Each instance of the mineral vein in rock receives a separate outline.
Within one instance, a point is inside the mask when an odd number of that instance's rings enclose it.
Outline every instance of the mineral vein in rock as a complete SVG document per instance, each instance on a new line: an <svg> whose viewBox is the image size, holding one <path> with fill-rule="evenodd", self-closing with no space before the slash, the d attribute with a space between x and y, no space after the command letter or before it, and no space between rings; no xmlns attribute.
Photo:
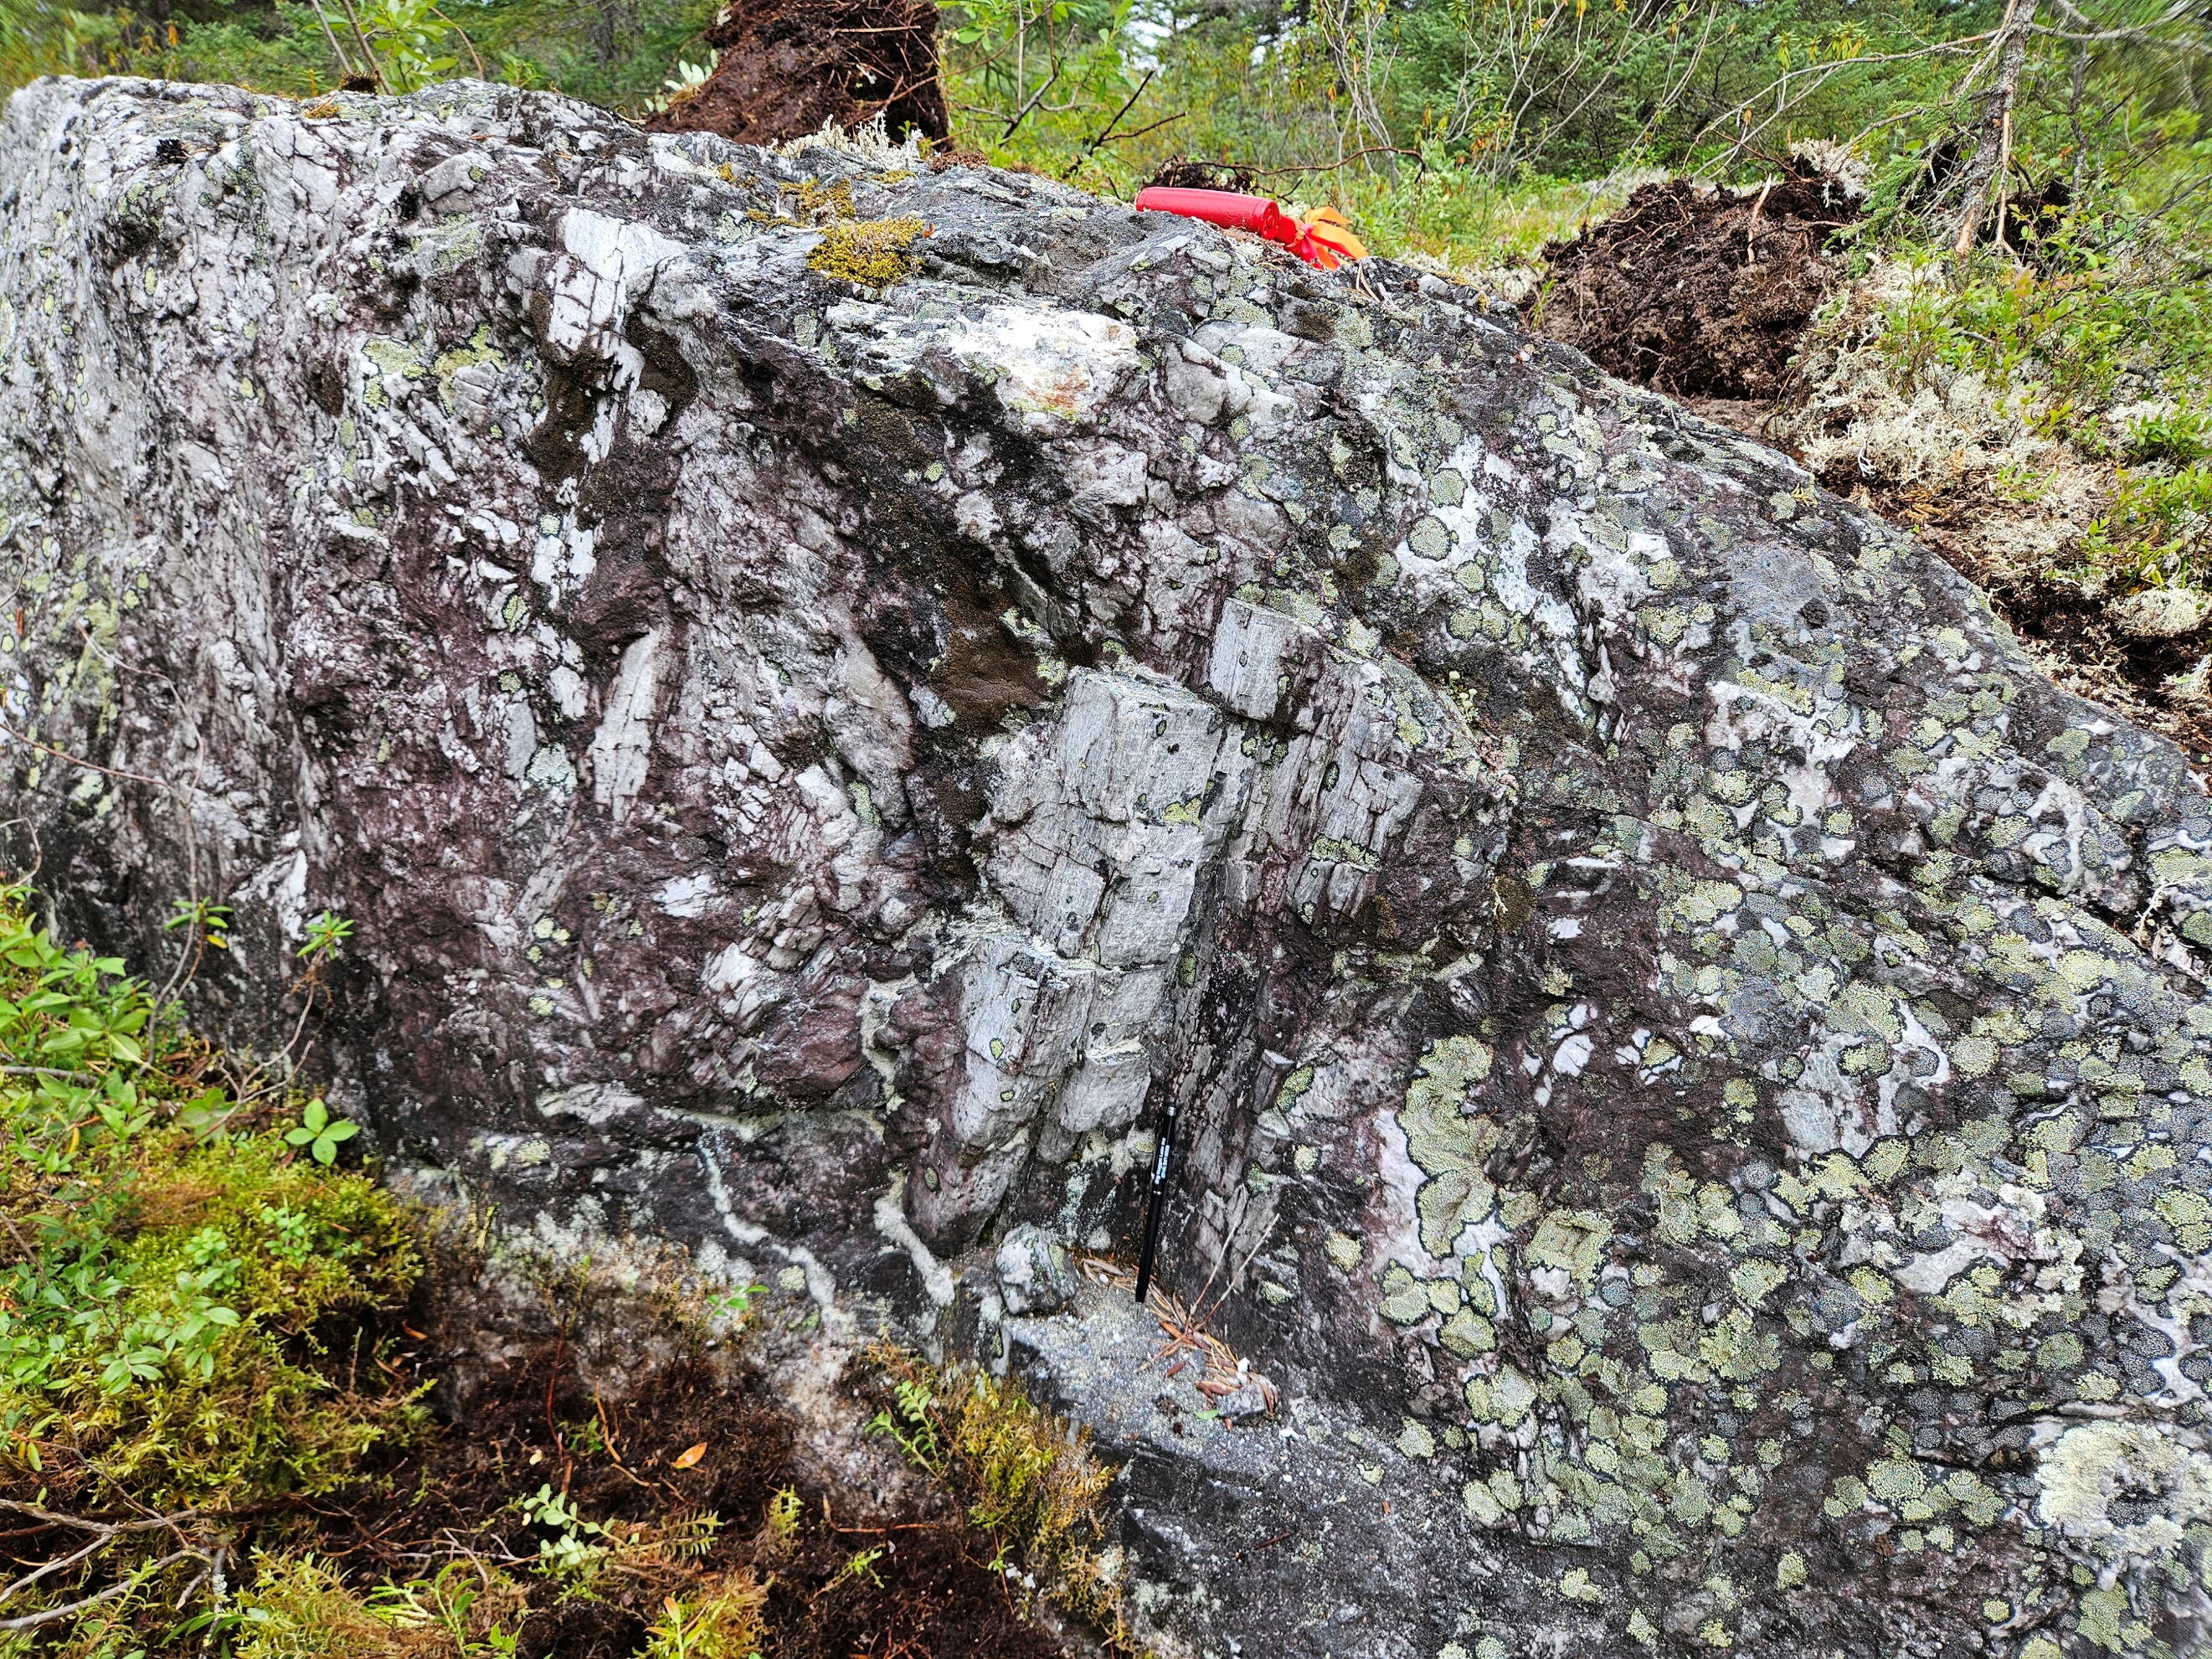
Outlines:
<svg viewBox="0 0 2212 1659"><path fill-rule="evenodd" d="M0 490L8 831L74 932L159 962L174 900L231 904L235 947L195 980L197 1017L234 1044L281 1041L305 918L329 905L359 923L313 1060L396 1164L447 1176L553 1242L667 1237L713 1272L773 1273L863 1331L884 1318L1023 1365L1121 1456L1133 1599L1166 1639L1209 1650L1480 1659L1542 1653L2181 1655L2209 1639L2212 1163L2212 806L2173 749L2051 687L1954 574L1780 458L1604 379L1453 286L1382 261L1323 276L1260 246L1026 179L855 145L770 155L481 85L301 106L241 93L119 82L40 82L12 100L0 149ZM1170 1227L1170 1281L1284 1390L1280 1419L1230 1428L1146 1359L1158 1333L1066 1261L1127 1237L1156 1111L1174 1097L1191 1127ZM808 263L843 214L926 221L907 280L864 291Z"/></svg>

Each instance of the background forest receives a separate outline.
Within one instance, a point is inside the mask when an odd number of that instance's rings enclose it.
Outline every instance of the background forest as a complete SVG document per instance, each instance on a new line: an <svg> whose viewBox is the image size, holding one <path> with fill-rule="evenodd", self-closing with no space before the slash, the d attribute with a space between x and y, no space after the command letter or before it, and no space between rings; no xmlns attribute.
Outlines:
<svg viewBox="0 0 2212 1659"><path fill-rule="evenodd" d="M1107 192L1127 192L1168 158L1228 160L1257 169L1279 194L1329 199L1356 211L1379 250L1473 264L1524 253L1613 201L1645 169L1754 179L1799 139L1840 142L1875 170L1877 200L1895 199L1929 148L1966 123L1996 81L2018 79L2009 161L2027 189L2061 178L2072 196L2125 217L2174 210L2173 185L2195 170L2212 52L2206 7L2176 0L972 0L939 7L956 143L1003 163L1027 163ZM143 0L138 5L83 11L45 0L0 0L0 88L44 73L118 73L226 81L302 95L331 88L368 54L391 91L462 73L557 90L638 115L704 76L714 0Z"/></svg>

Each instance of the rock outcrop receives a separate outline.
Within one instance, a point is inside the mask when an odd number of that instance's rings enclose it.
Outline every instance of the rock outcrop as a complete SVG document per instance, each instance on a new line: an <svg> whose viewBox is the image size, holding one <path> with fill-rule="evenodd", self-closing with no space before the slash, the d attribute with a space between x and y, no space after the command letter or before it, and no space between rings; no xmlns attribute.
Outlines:
<svg viewBox="0 0 2212 1659"><path fill-rule="evenodd" d="M299 1019L295 952L326 906L357 923L309 1058L396 1166L452 1181L557 1248L663 1237L709 1271L767 1275L860 1332L878 1322L1018 1365L1093 1425L1120 1480L1133 1605L1191 1651L1479 1659L1558 1653L2184 1655L2212 1638L2211 803L2173 749L2051 687L1955 574L1784 459L1613 381L1453 286L1378 259L1322 276L1263 246L1022 178L831 143L781 155L638 131L574 103L474 84L301 106L239 91L46 81L13 100L0 149L0 456L8 834L73 932L153 962L176 901L227 903L235 923L189 988L208 1030L273 1050ZM1157 1121L1179 1103L1166 1280L1261 1375L1211 1412L1127 1298L1070 1255L1129 1251Z"/></svg>

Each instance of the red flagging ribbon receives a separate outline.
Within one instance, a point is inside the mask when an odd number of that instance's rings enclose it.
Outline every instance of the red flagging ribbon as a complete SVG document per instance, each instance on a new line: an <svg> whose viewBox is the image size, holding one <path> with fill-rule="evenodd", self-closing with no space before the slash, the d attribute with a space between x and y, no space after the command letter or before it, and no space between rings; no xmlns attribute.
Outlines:
<svg viewBox="0 0 2212 1659"><path fill-rule="evenodd" d="M1367 250L1349 230L1347 220L1334 208L1322 207L1294 219L1271 199L1230 191L1155 186L1140 191L1133 202L1137 210L1166 212L1251 232L1287 246L1300 258L1323 270L1334 269L1344 262L1367 258Z"/></svg>

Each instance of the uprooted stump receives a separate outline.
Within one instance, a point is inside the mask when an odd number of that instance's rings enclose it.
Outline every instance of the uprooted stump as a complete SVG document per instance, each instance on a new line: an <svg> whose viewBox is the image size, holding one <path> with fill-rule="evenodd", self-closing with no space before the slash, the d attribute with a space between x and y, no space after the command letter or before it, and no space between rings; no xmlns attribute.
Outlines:
<svg viewBox="0 0 2212 1659"><path fill-rule="evenodd" d="M705 131L746 144L775 144L820 133L827 127L857 128L880 118L894 141L912 132L935 141L947 137L947 114L937 53L937 11L928 0L732 0L708 30L707 40L720 55L707 81L675 96L665 109L647 118L649 131Z"/></svg>
<svg viewBox="0 0 2212 1659"><path fill-rule="evenodd" d="M76 935L151 963L179 898L230 905L229 945L191 981L196 1018L232 1045L283 1046L308 921L327 905L355 920L310 1060L392 1161L580 1258L658 1236L707 1274L810 1299L826 1343L892 1330L1015 1371L1114 1460L1123 1581L1164 1646L1294 1655L2189 1653L2212 1639L2212 803L2173 747L2051 685L1951 568L1782 458L1615 380L1452 284L1376 259L1340 271L1059 185L850 142L770 152L637 130L562 100L473 85L301 107L240 91L49 80L16 94L0 145L0 506L9 586L3 821ZM1121 1288L1166 1104L1180 1113L1163 1261L1175 1332ZM827 226L925 223L879 285L816 265ZM1735 221L1770 259L1773 194Z"/></svg>
<svg viewBox="0 0 2212 1659"><path fill-rule="evenodd" d="M1529 301L1535 326L1624 379L1682 398L1746 399L1771 398L1784 388L1790 356L1838 272L1825 252L1835 233L1860 216L1858 186L1804 159L1793 159L1788 170L1762 185L1735 190L1682 178L1643 185L1618 210L1568 242L1544 249L1551 278Z"/></svg>

